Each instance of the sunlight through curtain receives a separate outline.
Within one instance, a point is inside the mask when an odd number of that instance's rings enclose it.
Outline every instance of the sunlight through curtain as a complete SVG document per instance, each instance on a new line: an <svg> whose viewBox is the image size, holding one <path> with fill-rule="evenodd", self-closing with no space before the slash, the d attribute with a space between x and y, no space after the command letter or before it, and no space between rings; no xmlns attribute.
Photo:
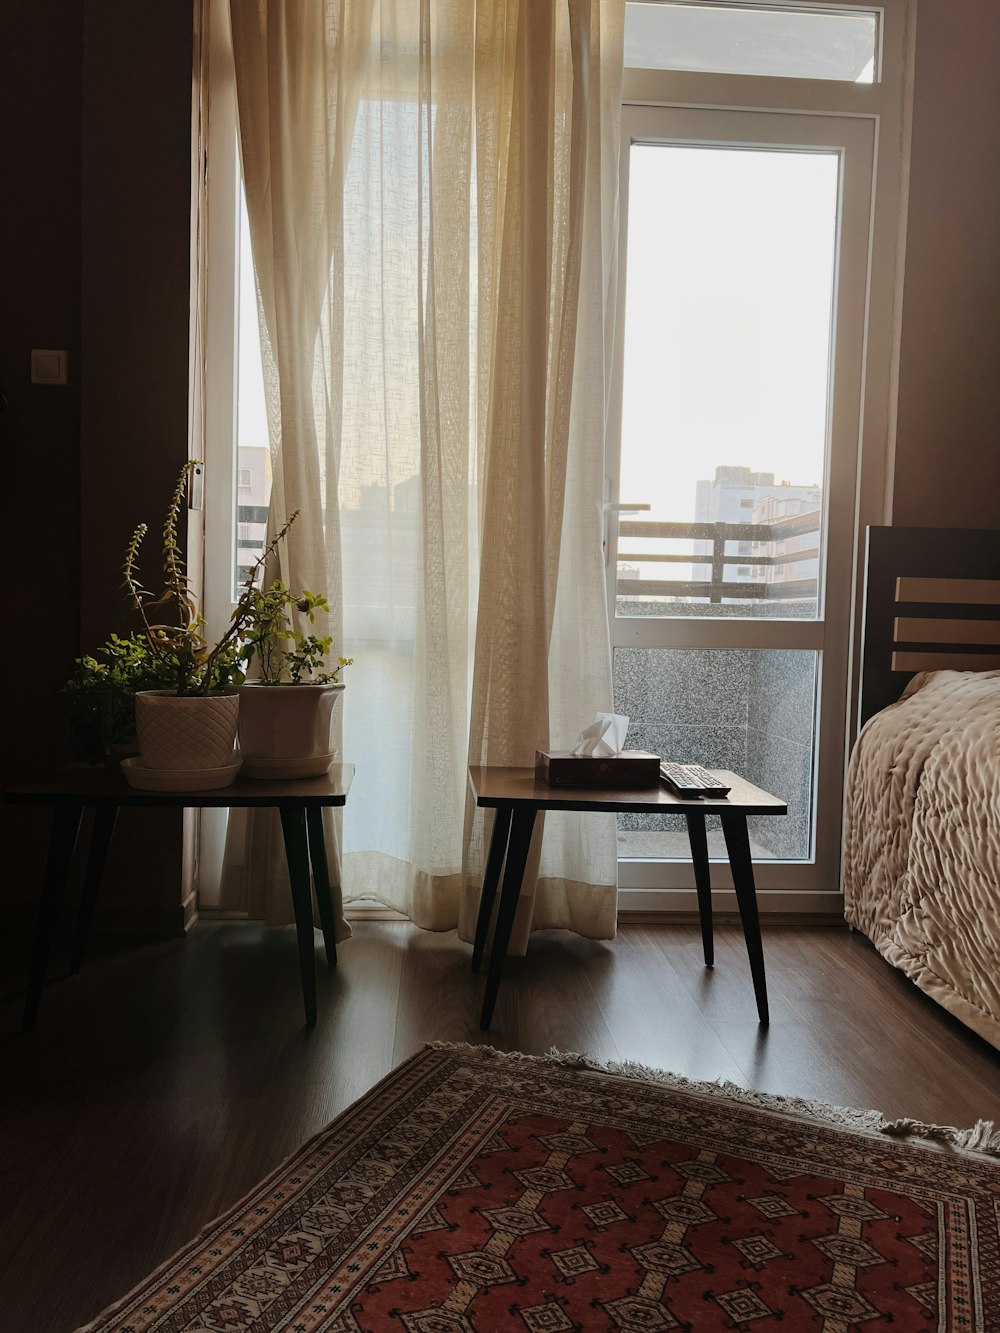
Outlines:
<svg viewBox="0 0 1000 1333"><path fill-rule="evenodd" d="M371 899L400 910L421 926L472 935L488 827L468 803L468 763L531 764L536 747L565 745L612 697L601 508L615 290L623 0L330 0L308 4L231 0L244 176L257 283L273 468L272 523L302 509L276 573L293 585L327 590L338 609L329 630L358 665L347 671L339 746L358 769L342 828L330 820L330 847L345 901ZM597 939L615 933L616 864L613 815L548 817L511 945L522 950L532 927L563 925ZM291 918L279 840L262 820L250 820L245 836L234 831L226 860L247 875L255 913L277 922Z"/></svg>

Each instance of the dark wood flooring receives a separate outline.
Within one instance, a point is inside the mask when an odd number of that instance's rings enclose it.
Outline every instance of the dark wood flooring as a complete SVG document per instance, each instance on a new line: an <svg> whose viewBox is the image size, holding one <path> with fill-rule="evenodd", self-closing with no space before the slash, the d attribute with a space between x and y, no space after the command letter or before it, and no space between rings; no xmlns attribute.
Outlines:
<svg viewBox="0 0 1000 1333"><path fill-rule="evenodd" d="M13 985L0 1003L0 1330L4 1333L59 1333L76 1328L133 1285L389 1070L431 1039L480 1042L542 1054L552 1045L603 1060L629 1058L703 1079L725 1078L764 1089L958 1125L1000 1116L1000 1057L889 968L866 942L844 930L783 927L764 932L772 1017L767 1032L757 1024L745 950L738 928L719 930L715 970L703 968L696 928L685 926L624 926L614 944L594 944L557 931L537 934L525 959L510 959L488 1039L477 1029L483 979L470 976L470 946L402 924L359 922L334 974L319 970L320 1019L313 1032L303 1027L294 933L243 925L198 925L186 940L99 950L78 975L49 984L34 1033L18 1036L21 1002Z"/></svg>

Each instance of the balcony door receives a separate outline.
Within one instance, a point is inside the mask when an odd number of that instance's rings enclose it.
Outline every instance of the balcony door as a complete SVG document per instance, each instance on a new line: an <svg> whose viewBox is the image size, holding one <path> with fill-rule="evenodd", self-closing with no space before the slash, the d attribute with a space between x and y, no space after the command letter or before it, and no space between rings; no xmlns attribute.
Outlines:
<svg viewBox="0 0 1000 1333"><path fill-rule="evenodd" d="M788 801L788 817L750 821L759 888L780 891L787 910L835 908L839 876L839 849L872 202L874 122L860 117L631 105L622 113L623 231L619 361L620 411L610 442L608 557L617 708L631 717L629 743L677 760L733 769ZM686 903L690 880L684 826L622 816L618 832L623 906L655 908ZM714 882L725 888L727 869L719 866ZM717 833L713 853L725 856Z"/></svg>

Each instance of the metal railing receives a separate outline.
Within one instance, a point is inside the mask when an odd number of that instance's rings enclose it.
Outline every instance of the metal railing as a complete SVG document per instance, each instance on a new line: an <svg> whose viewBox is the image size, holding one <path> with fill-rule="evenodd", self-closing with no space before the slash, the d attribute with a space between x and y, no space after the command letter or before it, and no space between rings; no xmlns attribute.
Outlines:
<svg viewBox="0 0 1000 1333"><path fill-rule="evenodd" d="M619 566L625 563L668 563L710 567L710 577L695 579L646 579L622 577L620 570L616 584L617 596L650 599L696 599L718 604L725 600L754 600L787 601L817 597L817 578L780 578L754 581L726 578L726 566L779 569L819 558L819 541L808 549L782 550L784 543L820 531L822 516L819 509L771 523L685 522L664 522L630 519L619 522ZM647 552L621 550L621 542L626 538L680 540L711 543L711 551ZM727 553L726 545L732 541L753 546L753 553Z"/></svg>

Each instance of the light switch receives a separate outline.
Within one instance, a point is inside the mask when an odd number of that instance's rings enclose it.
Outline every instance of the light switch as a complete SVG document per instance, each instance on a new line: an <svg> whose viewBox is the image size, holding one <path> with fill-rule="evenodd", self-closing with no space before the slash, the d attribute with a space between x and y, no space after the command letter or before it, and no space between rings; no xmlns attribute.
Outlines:
<svg viewBox="0 0 1000 1333"><path fill-rule="evenodd" d="M67 351L60 350L33 349L31 355L31 382L35 384L50 385L67 385Z"/></svg>

